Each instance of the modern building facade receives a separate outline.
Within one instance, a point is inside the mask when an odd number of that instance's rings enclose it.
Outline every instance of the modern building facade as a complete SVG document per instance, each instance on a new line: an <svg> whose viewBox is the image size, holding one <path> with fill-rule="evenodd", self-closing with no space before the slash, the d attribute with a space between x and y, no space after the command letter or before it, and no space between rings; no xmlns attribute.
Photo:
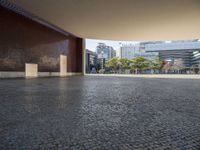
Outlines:
<svg viewBox="0 0 200 150"><path fill-rule="evenodd" d="M120 48L120 58L124 58L131 59L135 57L135 46L131 44L127 45L122 45Z"/></svg>
<svg viewBox="0 0 200 150"><path fill-rule="evenodd" d="M82 58L83 50L82 45L83 39L62 30L52 25L37 19L33 19L31 14L19 10L16 6L9 3L0 3L0 67L0 77L26 77L26 66L35 66L37 71L37 76L59 76L62 69L61 67L64 63L64 68L66 75L73 74L78 74L82 73ZM61 56L66 56L61 59ZM65 60L62 62L63 58Z"/></svg>
<svg viewBox="0 0 200 150"><path fill-rule="evenodd" d="M89 50L87 48L85 52L86 54L86 58L85 62L86 68L86 73L91 73L92 69L98 70L99 66L98 68L99 62L97 57L97 53Z"/></svg>
<svg viewBox="0 0 200 150"><path fill-rule="evenodd" d="M98 56L98 61L99 63L101 68L104 69L104 66L107 61L112 58L116 57L116 51L112 48L114 47L108 46L104 43L99 43L96 48L96 52Z"/></svg>
<svg viewBox="0 0 200 150"><path fill-rule="evenodd" d="M112 59L110 58L116 57L116 51L112 48L114 47L108 46L104 43L99 43L97 47L96 48L96 53L98 54L98 58L103 58L107 60Z"/></svg>
<svg viewBox="0 0 200 150"><path fill-rule="evenodd" d="M143 44L137 43L139 44L126 44L121 46L120 53L120 58L132 59L136 57L144 57L149 60L151 60L155 58L155 56L158 56L158 53L156 52L149 52L147 53L143 47Z"/></svg>
<svg viewBox="0 0 200 150"><path fill-rule="evenodd" d="M192 65L199 66L200 64L200 50L196 50L198 51L195 51L191 54L193 54L192 61Z"/></svg>
<svg viewBox="0 0 200 150"><path fill-rule="evenodd" d="M177 60L182 60L185 66L186 67L190 67L194 65L199 65L200 59L199 55L200 46L200 42L197 40L192 40L188 41L174 41L161 43L157 44L146 44L145 46L145 50L148 52L158 52L161 59L161 60L166 61L171 61L173 62Z"/></svg>

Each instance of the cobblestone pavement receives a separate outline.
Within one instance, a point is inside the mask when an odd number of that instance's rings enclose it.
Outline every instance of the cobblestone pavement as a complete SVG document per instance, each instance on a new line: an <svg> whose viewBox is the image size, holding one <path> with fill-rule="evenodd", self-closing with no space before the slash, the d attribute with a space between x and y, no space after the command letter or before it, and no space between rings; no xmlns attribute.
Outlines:
<svg viewBox="0 0 200 150"><path fill-rule="evenodd" d="M27 80L21 79L0 80L0 150L8 150L12 149L27 150L32 150L43 149L54 150L59 149L80 150L84 149L93 150L119 150L156 149L161 150L168 149L177 150L200 149L200 80L184 79L152 79L105 77L85 77L81 77L58 78L44 78Z"/></svg>

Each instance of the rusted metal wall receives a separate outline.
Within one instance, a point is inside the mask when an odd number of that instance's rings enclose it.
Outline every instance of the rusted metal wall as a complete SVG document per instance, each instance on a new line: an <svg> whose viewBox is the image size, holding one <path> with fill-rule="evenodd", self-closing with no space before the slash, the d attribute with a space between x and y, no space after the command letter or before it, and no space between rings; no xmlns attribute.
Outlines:
<svg viewBox="0 0 200 150"><path fill-rule="evenodd" d="M0 6L0 71L25 71L25 63L34 63L38 64L38 68L40 72L58 72L60 67L59 68L60 60L60 54L68 55L68 72L82 72L82 44L83 40L70 34L67 36L60 33L24 17L9 10Z"/></svg>

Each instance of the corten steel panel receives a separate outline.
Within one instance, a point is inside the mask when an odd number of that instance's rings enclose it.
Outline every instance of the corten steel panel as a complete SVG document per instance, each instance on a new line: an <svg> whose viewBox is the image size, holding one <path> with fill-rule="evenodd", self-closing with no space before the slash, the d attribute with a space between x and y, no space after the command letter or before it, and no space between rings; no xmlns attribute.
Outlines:
<svg viewBox="0 0 200 150"><path fill-rule="evenodd" d="M38 71L43 72L58 72L60 69L60 55L62 54L68 56L67 68L69 72L82 72L82 39L69 34L69 36L64 35L60 33L33 21L4 8L0 6L0 71L25 71L25 63L34 63L38 64Z"/></svg>
<svg viewBox="0 0 200 150"><path fill-rule="evenodd" d="M77 61L76 67L77 65L77 71L78 69L81 73L83 71L82 68L83 56L82 58L83 54L83 49L82 51L83 45L83 39L81 38L77 38L76 40L77 42L76 47L77 45L76 50L77 48L76 58L77 56L77 60L76 63Z"/></svg>

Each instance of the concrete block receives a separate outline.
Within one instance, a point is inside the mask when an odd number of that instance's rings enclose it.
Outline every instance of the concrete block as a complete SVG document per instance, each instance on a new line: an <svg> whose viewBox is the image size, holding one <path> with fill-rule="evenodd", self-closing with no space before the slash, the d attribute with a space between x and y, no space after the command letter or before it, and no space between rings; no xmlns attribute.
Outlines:
<svg viewBox="0 0 200 150"><path fill-rule="evenodd" d="M67 56L65 55L60 55L60 76L62 77L63 76L67 76Z"/></svg>
<svg viewBox="0 0 200 150"><path fill-rule="evenodd" d="M38 77L38 66L39 65L35 64L26 63L25 66L25 77L28 78L33 78Z"/></svg>

